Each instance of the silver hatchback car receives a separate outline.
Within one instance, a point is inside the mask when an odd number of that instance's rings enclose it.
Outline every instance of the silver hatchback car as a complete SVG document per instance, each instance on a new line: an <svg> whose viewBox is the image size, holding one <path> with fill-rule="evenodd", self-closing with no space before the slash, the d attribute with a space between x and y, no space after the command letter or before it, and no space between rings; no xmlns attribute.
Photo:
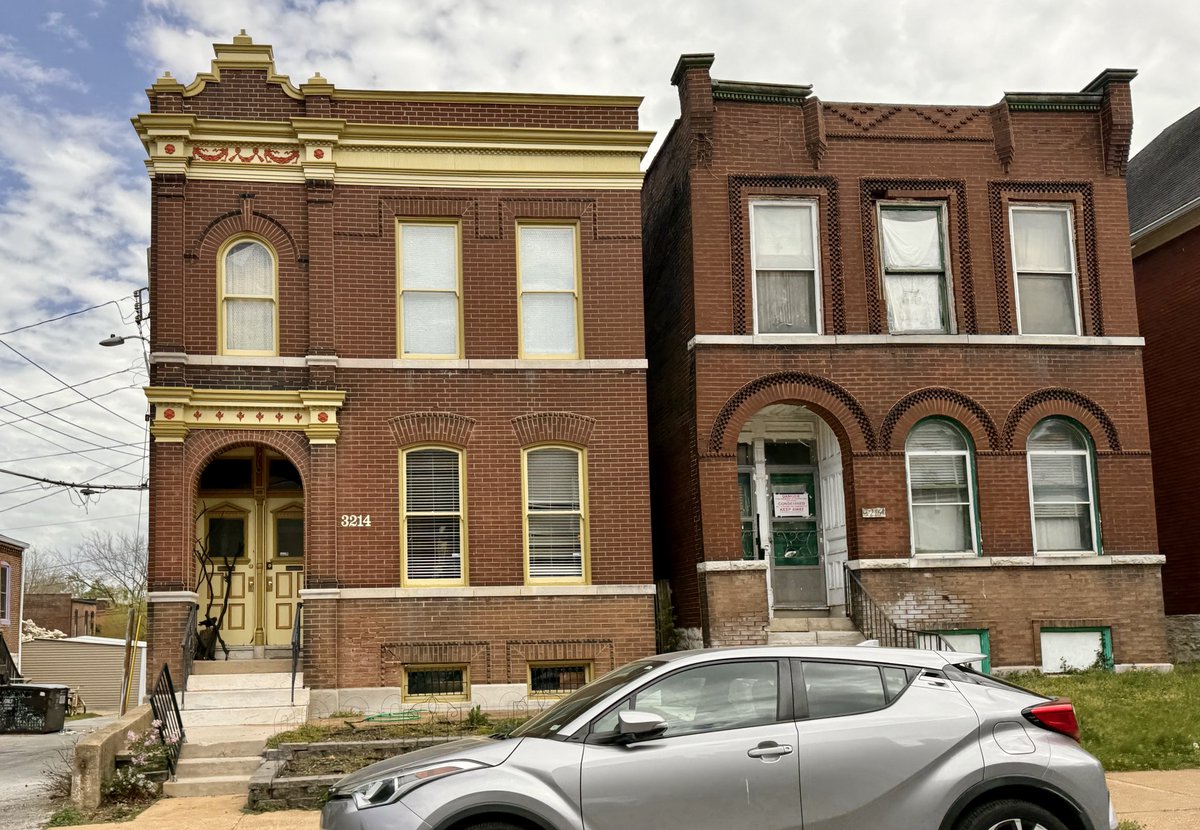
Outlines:
<svg viewBox="0 0 1200 830"><path fill-rule="evenodd" d="M365 768L337 782L321 816L324 830L738 830L1115 830L1117 824L1100 763L1079 746L1075 713L1069 702L1051 700L974 671L969 664L983 655L885 648L755 647L673 653L630 663L583 687L507 735L467 739L402 755Z"/></svg>

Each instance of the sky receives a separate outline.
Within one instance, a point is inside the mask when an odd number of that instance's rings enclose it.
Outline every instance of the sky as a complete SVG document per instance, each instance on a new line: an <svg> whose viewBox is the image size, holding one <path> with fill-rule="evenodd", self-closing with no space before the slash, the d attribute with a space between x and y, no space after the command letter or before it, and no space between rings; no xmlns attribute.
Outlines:
<svg viewBox="0 0 1200 830"><path fill-rule="evenodd" d="M665 133L677 113L677 96L668 79L681 52L715 52L714 78L811 85L824 100L987 105L1007 91L1078 91L1105 67L1136 68L1134 152L1200 103L1200 63L1195 54L1200 4L1165 0L1010 0L1003 2L883 0L691 0L668 3L642 0L256 0L0 0L0 439L0 533L43 549L70 552L89 531L145 533L147 494L129 489L82 496L77 488L46 486L7 474L17 472L68 482L134 486L144 481L146 356L141 339L108 349L97 342L111 333L146 337L153 322L135 324L133 293L145 285L150 205L143 150L128 120L147 108L144 90L166 69L185 84L210 67L213 42L228 42L240 29L274 48L277 69L299 84L318 71L339 87L589 93L644 96L641 128Z"/></svg>

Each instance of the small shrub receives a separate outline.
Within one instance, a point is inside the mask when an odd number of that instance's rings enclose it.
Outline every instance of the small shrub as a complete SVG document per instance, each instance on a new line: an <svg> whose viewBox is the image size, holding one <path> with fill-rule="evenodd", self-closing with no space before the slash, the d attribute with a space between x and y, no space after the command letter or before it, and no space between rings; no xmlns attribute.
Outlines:
<svg viewBox="0 0 1200 830"><path fill-rule="evenodd" d="M43 779L41 783L42 792L49 800L60 800L70 797L72 769L72 758L73 748L60 748L57 752L57 760L48 760L43 767Z"/></svg>
<svg viewBox="0 0 1200 830"><path fill-rule="evenodd" d="M480 729L485 728L491 725L491 720L490 716L483 712L480 705L475 705L469 712L465 721L465 726L470 729Z"/></svg>
<svg viewBox="0 0 1200 830"><path fill-rule="evenodd" d="M158 795L158 784L150 779L134 764L129 764L118 768L114 774L105 780L102 786L102 797L107 801L126 803L130 803L152 799Z"/></svg>
<svg viewBox="0 0 1200 830"><path fill-rule="evenodd" d="M51 815L47 825L49 827L62 827L83 824L90 821L90 816L73 804L61 808Z"/></svg>

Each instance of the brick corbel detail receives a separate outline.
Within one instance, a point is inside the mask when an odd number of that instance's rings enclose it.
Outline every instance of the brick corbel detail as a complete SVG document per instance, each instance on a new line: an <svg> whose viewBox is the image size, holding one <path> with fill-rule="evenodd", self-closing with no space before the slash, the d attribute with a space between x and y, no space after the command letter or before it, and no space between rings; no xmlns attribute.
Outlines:
<svg viewBox="0 0 1200 830"><path fill-rule="evenodd" d="M467 447L477 421L468 417L446 412L412 412L389 419L388 424L398 444L402 447L425 443L444 444L460 447Z"/></svg>
<svg viewBox="0 0 1200 830"><path fill-rule="evenodd" d="M989 111L991 126L993 132L995 153L1004 173L1007 174L1015 155L1015 140L1012 128L1011 117L1007 101L1003 100L992 107Z"/></svg>
<svg viewBox="0 0 1200 830"><path fill-rule="evenodd" d="M815 170L819 170L827 150L826 128L822 104L816 96L806 99L802 107L804 126L806 149Z"/></svg>
<svg viewBox="0 0 1200 830"><path fill-rule="evenodd" d="M540 443L568 443L586 447L596 423L594 418L570 412L539 412L519 416L510 420L520 446L527 446Z"/></svg>

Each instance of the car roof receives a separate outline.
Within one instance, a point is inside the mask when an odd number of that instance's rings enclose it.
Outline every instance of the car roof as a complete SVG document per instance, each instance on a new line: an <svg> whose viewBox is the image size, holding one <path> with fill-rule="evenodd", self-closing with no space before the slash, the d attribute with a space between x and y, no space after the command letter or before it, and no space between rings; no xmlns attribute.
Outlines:
<svg viewBox="0 0 1200 830"><path fill-rule="evenodd" d="M834 660L909 666L916 668L940 669L949 664L962 664L986 659L986 655L968 652L947 652L923 649L891 648L868 646L779 646L765 645L701 649L660 654L651 659L673 663L700 663L715 660L770 656Z"/></svg>

